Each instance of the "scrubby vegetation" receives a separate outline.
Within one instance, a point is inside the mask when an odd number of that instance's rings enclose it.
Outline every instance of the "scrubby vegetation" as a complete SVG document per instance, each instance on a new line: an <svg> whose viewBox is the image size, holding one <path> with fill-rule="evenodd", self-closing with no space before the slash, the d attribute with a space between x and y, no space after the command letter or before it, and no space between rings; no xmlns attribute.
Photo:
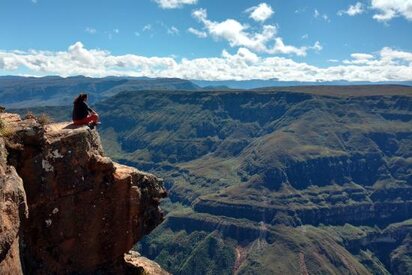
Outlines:
<svg viewBox="0 0 412 275"><path fill-rule="evenodd" d="M10 128L5 121L0 118L0 136L4 137L8 137L8 136L12 135L13 131Z"/></svg>
<svg viewBox="0 0 412 275"><path fill-rule="evenodd" d="M233 268L235 260L235 251L233 246L233 242L222 239L218 232L210 232L198 231L191 233L184 231L180 231L174 232L169 229L164 228L158 238L154 238L150 241L150 245L146 247L147 241L141 244L145 252L150 253L155 256L156 261L162 264L162 266L174 274L230 274Z"/></svg>
<svg viewBox="0 0 412 275"><path fill-rule="evenodd" d="M0 118L0 135L3 135L3 130L4 132L5 126L6 126L4 121Z"/></svg>
<svg viewBox="0 0 412 275"><path fill-rule="evenodd" d="M32 111L29 111L25 114L24 118L27 119L33 119L37 121L37 122L43 126L49 124L53 122L53 120L49 115L44 112L42 112L37 115L35 115Z"/></svg>
<svg viewBox="0 0 412 275"><path fill-rule="evenodd" d="M52 118L48 115L44 113L41 113L40 115L36 117L37 122L44 126L45 125L49 124L53 122Z"/></svg>

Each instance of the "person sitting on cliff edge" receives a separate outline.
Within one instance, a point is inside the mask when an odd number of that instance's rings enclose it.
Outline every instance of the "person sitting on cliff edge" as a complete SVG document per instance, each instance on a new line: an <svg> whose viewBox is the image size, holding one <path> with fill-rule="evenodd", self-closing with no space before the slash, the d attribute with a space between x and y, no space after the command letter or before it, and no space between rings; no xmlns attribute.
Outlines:
<svg viewBox="0 0 412 275"><path fill-rule="evenodd" d="M88 97L86 93L80 93L75 99L73 103L73 109L72 116L73 124L76 125L87 125L91 127L92 129L98 124L100 124L98 114L88 106L86 102Z"/></svg>

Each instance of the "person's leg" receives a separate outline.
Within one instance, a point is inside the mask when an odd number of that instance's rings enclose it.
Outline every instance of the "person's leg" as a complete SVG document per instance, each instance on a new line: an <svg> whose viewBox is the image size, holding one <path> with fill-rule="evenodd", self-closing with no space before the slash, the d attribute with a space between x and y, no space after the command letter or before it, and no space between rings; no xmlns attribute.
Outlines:
<svg viewBox="0 0 412 275"><path fill-rule="evenodd" d="M86 118L79 120L73 121L73 124L76 125L80 126L81 125L98 124L99 118L100 117L96 114L91 114L86 117Z"/></svg>
<svg viewBox="0 0 412 275"><path fill-rule="evenodd" d="M99 120L99 116L96 114L94 113L90 115L86 118L87 120L87 124L97 124L98 120Z"/></svg>
<svg viewBox="0 0 412 275"><path fill-rule="evenodd" d="M83 118L85 119L77 120L73 121L73 124L77 126L86 125L88 124L88 120L87 118Z"/></svg>
<svg viewBox="0 0 412 275"><path fill-rule="evenodd" d="M92 114L88 117L89 121L89 123L97 124L98 120L99 120L99 116L96 114L94 113Z"/></svg>

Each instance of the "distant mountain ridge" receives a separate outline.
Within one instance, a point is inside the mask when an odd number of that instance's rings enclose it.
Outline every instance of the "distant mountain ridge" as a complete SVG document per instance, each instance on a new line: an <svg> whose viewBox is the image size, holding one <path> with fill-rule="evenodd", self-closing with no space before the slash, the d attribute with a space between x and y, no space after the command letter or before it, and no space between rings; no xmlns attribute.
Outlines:
<svg viewBox="0 0 412 275"><path fill-rule="evenodd" d="M58 76L34 77L6 76L0 76L0 104L10 108L19 108L41 106L58 106L71 105L74 97L81 91L86 91L89 95L89 102L92 104L100 100L114 95L122 91L157 90L196 90L201 88L191 82L186 80L175 78L141 78L119 77L91 78L82 76L78 76L63 78Z"/></svg>
<svg viewBox="0 0 412 275"><path fill-rule="evenodd" d="M239 81L233 80L213 81L195 80L190 80L195 84L203 88L206 87L210 88L215 87L225 87L233 89L252 89L261 88L276 87L299 86L335 86L368 85L401 85L412 86L412 81L386 81L378 82L356 81L352 82L346 81L338 81L316 82L285 81L273 80L264 80L254 79L252 80L243 80Z"/></svg>
<svg viewBox="0 0 412 275"><path fill-rule="evenodd" d="M302 86L307 91L318 90L318 87L333 86L332 92L339 88L349 87L361 85L377 87L382 86L392 85L412 87L412 81L400 82L381 82L377 83L365 82L350 82L344 81L322 82L310 82L263 80L231 81L211 81L189 80L174 78L121 77L115 77L93 78L82 76L65 77L56 76L34 77L12 76L0 76L0 104L10 108L24 108L42 106L61 106L70 105L74 97L81 91L86 91L89 95L89 102L92 104L125 91L160 90L214 91L224 91L236 89L241 90L254 89L280 91L302 91Z"/></svg>

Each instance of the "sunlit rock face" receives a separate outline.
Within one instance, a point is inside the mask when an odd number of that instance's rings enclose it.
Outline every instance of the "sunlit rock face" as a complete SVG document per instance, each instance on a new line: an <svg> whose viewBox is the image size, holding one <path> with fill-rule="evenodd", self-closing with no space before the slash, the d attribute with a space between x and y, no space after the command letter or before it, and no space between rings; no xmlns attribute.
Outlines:
<svg viewBox="0 0 412 275"><path fill-rule="evenodd" d="M10 246L9 253L16 262L14 263L6 257L1 263L5 271L21 273L19 258L19 235L21 260L24 267L23 272L28 274L67 273L75 272L114 271L124 273L131 272L129 263L124 260L124 254L130 250L137 241L156 227L164 219L159 207L159 200L166 195L161 178L112 162L110 158L105 157L97 131L86 126L73 128L69 123L51 124L43 127L34 119L21 120L14 115L2 114L12 132L7 139L8 161L6 161L6 148L3 139L1 145L2 152L1 156L2 190L8 201L2 203L2 224L1 239L5 241L4 247ZM28 218L21 219L26 204L27 195Z"/></svg>
<svg viewBox="0 0 412 275"><path fill-rule="evenodd" d="M7 165L7 154L4 137L0 137L0 274L18 274L22 273L22 267L19 255L20 254L19 243L20 220L25 218L27 214L27 209L25 193L23 187L23 183L20 177L18 176L14 167Z"/></svg>

